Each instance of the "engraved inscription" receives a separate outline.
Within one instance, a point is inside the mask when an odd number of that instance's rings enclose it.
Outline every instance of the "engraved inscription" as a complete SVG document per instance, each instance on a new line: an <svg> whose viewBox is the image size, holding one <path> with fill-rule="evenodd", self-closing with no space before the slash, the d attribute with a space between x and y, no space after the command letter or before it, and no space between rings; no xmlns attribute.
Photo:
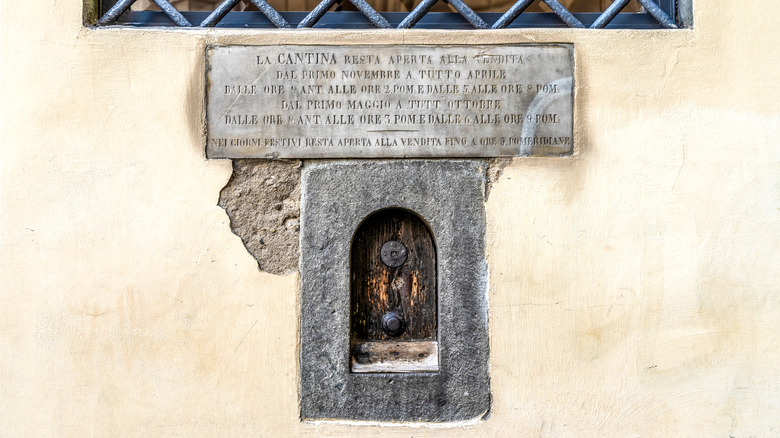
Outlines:
<svg viewBox="0 0 780 438"><path fill-rule="evenodd" d="M443 46L215 46L208 49L207 90L207 155L211 158L365 158L398 157L484 157L570 154L573 147L573 67L572 46L563 44L539 45Z"/></svg>

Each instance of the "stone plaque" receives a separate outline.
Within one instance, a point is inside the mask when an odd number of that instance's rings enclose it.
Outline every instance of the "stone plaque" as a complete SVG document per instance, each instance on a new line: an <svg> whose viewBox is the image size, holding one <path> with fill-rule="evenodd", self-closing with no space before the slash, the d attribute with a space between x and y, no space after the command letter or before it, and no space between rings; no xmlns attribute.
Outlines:
<svg viewBox="0 0 780 438"><path fill-rule="evenodd" d="M377 46L212 46L207 50L207 156L211 158L330 158L453 157L485 157L571 154L573 145L573 48L565 44L538 45L427 46L411 45Z"/></svg>

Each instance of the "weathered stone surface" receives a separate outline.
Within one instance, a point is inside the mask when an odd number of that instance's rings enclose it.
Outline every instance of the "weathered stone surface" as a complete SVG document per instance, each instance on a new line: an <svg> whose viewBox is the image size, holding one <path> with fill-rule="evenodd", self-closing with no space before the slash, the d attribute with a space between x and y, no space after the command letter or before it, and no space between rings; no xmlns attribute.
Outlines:
<svg viewBox="0 0 780 438"><path fill-rule="evenodd" d="M206 151L210 158L274 157L291 158L484 157L570 154L573 146L573 46L564 44L525 45L439 46L400 45L390 46L217 46L208 48L207 107L208 133Z"/></svg>
<svg viewBox="0 0 780 438"><path fill-rule="evenodd" d="M341 161L306 163L302 175L301 230L301 416L305 419L347 419L385 421L421 421L444 422L482 417L489 411L490 401L488 370L487 269L485 257L485 214L484 199L486 164L480 160L407 160L403 161ZM429 226L435 239L438 262L438 292L440 371L436 373L382 374L355 374L349 372L350 247L353 234L363 219L378 210L389 207L408 209L420 215Z"/></svg>
<svg viewBox="0 0 780 438"><path fill-rule="evenodd" d="M241 238L246 248L256 259L261 270L275 274L286 274L298 268L300 184L301 162L293 160L264 160L238 159L233 161L233 174L230 180L220 193L219 205L227 212L233 232Z"/></svg>

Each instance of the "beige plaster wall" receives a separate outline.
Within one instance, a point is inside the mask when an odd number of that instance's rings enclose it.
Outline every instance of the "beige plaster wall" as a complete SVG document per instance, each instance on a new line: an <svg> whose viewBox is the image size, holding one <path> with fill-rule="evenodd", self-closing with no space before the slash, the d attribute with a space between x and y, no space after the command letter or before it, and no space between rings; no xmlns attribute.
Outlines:
<svg viewBox="0 0 780 438"><path fill-rule="evenodd" d="M764 437L780 435L780 65L779 1L696 1L694 31L612 31L534 30L448 33L431 31L319 32L176 31L84 28L81 0L2 1L2 220L0 278L0 434L7 436L468 436L641 436ZM454 427L398 427L299 422L297 395L297 275L275 276L259 272L216 201L231 173L230 162L205 160L202 135L203 55L207 43L336 43L451 43L574 42L577 62L576 155L569 158L519 158L503 172L488 201L492 414L487 421Z"/></svg>

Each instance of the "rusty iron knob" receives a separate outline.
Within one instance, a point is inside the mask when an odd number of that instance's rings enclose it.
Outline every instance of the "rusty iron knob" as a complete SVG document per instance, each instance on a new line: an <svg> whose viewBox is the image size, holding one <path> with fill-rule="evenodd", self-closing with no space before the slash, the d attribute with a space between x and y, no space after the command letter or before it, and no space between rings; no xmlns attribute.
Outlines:
<svg viewBox="0 0 780 438"><path fill-rule="evenodd" d="M403 333L405 328L404 322L400 315L395 312L389 312L383 316L382 323L382 328L388 335L393 336L397 336Z"/></svg>
<svg viewBox="0 0 780 438"><path fill-rule="evenodd" d="M382 262L389 267L398 267L404 264L407 259L407 250L404 245L397 241L392 241L392 240L385 243L381 248L380 255Z"/></svg>

